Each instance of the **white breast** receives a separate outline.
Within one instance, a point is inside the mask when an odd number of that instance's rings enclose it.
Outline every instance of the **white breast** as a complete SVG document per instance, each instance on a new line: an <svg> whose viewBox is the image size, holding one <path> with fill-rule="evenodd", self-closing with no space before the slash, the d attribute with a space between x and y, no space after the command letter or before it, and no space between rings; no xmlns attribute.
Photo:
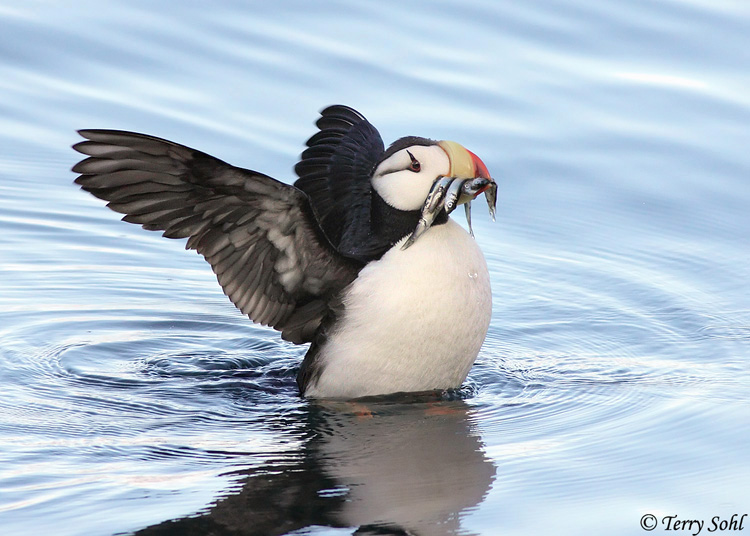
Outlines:
<svg viewBox="0 0 750 536"><path fill-rule="evenodd" d="M453 388L461 385L475 360L486 335L491 315L491 293L486 262L476 242L457 224L451 220L444 224L433 227L405 251L399 242L378 261L368 264L350 286L344 298L345 312L319 355L321 372L316 381L307 387L306 396L321 398L343 397L348 398L388 393Z"/></svg>

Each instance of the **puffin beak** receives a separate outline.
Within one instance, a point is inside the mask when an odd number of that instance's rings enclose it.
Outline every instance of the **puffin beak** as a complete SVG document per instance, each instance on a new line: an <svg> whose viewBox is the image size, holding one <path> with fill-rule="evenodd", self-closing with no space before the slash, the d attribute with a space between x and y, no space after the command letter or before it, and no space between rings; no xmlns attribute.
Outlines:
<svg viewBox="0 0 750 536"><path fill-rule="evenodd" d="M426 199L416 228L404 243L401 249L405 250L430 228L437 215L443 210L449 215L458 205L464 205L469 231L473 237L471 222L471 201L481 193L485 194L491 218L495 221L495 215L497 184L491 177L486 166L479 157L456 142L448 141L441 141L437 144L443 149L449 158L450 168L447 176L437 177Z"/></svg>
<svg viewBox="0 0 750 536"><path fill-rule="evenodd" d="M486 166L479 157L458 143L450 141L441 141L437 144L447 153L450 163L450 176L455 178L447 189L444 206L449 215L458 205L464 204L469 229L472 235L471 224L471 201L481 193L485 194L491 218L495 221L497 194L497 183L490 175Z"/></svg>
<svg viewBox="0 0 750 536"><path fill-rule="evenodd" d="M459 179L475 179L470 184L466 181L463 193L451 209L475 199L483 191L487 197L487 202L490 206L490 212L495 220L495 194L497 186L489 171L480 158L458 142L444 140L437 143L448 156L451 166L447 176Z"/></svg>
<svg viewBox="0 0 750 536"><path fill-rule="evenodd" d="M486 166L479 157L458 143L451 141L441 141L437 143L447 154L451 165L449 173L451 177L466 179L481 178L487 179L493 182L488 170Z"/></svg>

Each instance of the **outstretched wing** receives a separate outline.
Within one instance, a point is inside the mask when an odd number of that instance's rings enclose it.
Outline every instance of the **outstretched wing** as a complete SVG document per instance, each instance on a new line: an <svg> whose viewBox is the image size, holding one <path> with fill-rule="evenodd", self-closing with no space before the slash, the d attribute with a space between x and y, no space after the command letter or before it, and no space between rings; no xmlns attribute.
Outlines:
<svg viewBox="0 0 750 536"><path fill-rule="evenodd" d="M316 124L320 130L307 141L307 147L295 169L300 178L295 182L295 186L307 194L324 231L334 245L342 254L356 257L353 252L366 241L370 230L371 175L384 152L383 140L377 130L357 110L341 105L334 105L323 110Z"/></svg>
<svg viewBox="0 0 750 536"><path fill-rule="evenodd" d="M186 247L202 254L211 265L225 293L241 311L255 321L282 331L282 337L293 342L309 342L326 313L327 301L356 277L362 265L339 254L329 241L317 222L307 195L298 189L256 172L232 166L206 154L166 140L137 133L106 130L83 130L79 133L88 140L74 145L75 150L90 156L74 166L73 171L82 174L75 181L85 190L106 201L112 210L125 214L123 220L141 225L147 230L160 230L167 238L188 238Z"/></svg>

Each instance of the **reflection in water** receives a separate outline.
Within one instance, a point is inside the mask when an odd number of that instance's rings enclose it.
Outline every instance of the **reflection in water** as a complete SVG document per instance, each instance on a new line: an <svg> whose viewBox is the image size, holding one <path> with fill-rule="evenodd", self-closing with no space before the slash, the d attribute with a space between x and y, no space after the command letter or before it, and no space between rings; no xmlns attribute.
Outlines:
<svg viewBox="0 0 750 536"><path fill-rule="evenodd" d="M231 535L263 535L282 534L308 526L357 527L357 534L400 534L443 535L456 534L460 528L462 512L481 504L494 479L495 467L485 454L469 408L460 400L419 403L381 400L365 404L341 403L311 406L308 413L311 435L300 451L270 460L263 466L246 473L241 490L218 500L212 508L202 515L164 522L137 532L142 536L200 534Z"/></svg>

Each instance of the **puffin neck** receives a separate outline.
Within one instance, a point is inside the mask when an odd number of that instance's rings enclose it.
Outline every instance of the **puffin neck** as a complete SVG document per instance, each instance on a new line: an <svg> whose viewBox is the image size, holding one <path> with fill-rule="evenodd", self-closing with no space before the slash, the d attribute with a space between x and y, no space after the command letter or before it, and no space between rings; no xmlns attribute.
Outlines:
<svg viewBox="0 0 750 536"><path fill-rule="evenodd" d="M373 190L371 200L371 229L373 234L379 238L388 242L392 245L415 230L421 216L421 210L406 211L397 209L388 204L377 192ZM448 215L443 208L433 221L432 226L442 225L448 221Z"/></svg>

